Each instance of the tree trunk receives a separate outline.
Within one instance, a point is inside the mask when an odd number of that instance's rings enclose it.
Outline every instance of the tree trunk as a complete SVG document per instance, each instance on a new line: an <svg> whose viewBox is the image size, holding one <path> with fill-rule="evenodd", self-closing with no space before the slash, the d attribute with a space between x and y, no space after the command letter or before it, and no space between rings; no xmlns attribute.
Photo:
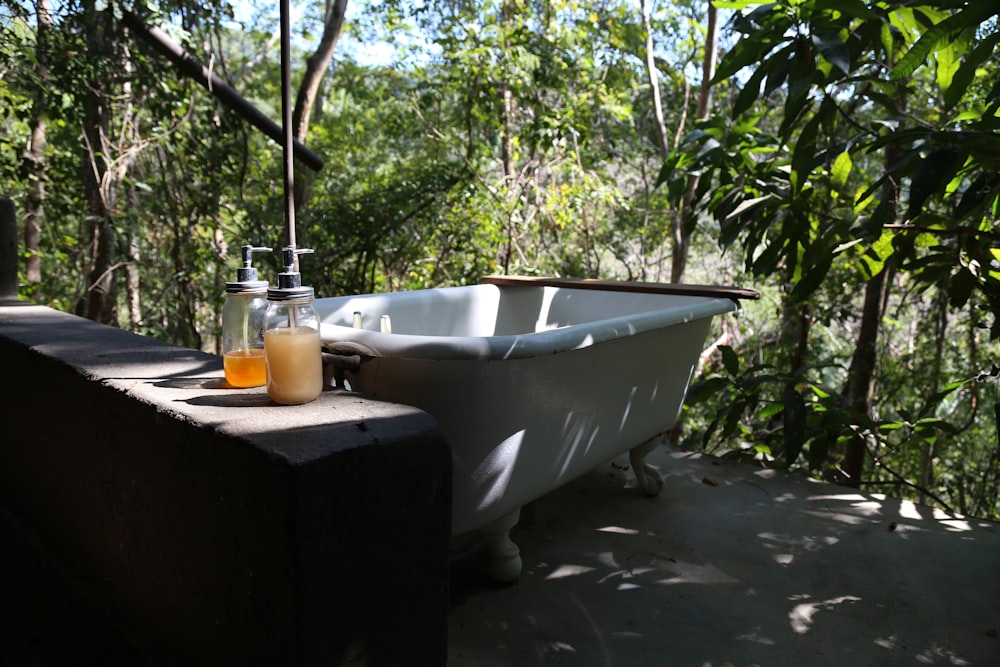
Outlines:
<svg viewBox="0 0 1000 667"><path fill-rule="evenodd" d="M861 323L856 346L849 369L845 396L848 407L859 414L871 417L874 390L878 337L891 283L895 274L895 260L891 257L884 265L881 271L866 283ZM881 205L887 206L887 215L883 225L895 223L900 195L900 185L893 171L900 159L901 149L897 144L888 143L883 158L883 166L887 176L881 190ZM841 469L842 483L856 487L860 485L866 458L866 444L863 436L855 432L845 445ZM895 85L901 114L905 111L907 98L906 85L905 82ZM894 65L890 56L889 68Z"/></svg>
<svg viewBox="0 0 1000 667"><path fill-rule="evenodd" d="M28 283L37 283L41 282L40 249L40 236L41 224L44 216L46 164L44 154L46 142L47 119L46 106L47 102L46 83L49 73L49 36L53 26L49 0L36 0L37 25L35 53L36 58L35 73L38 82L32 104L30 138L26 153L29 187L24 226L25 249L27 257L25 267L25 278Z"/></svg>
<svg viewBox="0 0 1000 667"><path fill-rule="evenodd" d="M671 230L674 241L671 262L671 282L676 283L682 282L690 247L691 236L693 231L691 206L700 181L699 176L693 176L683 196L680 209L671 220ZM712 2L707 2L707 27L702 68L702 79L698 103L698 119L703 121L708 115L712 100L711 80L714 76L717 54L718 29L717 22L717 10Z"/></svg>
<svg viewBox="0 0 1000 667"><path fill-rule="evenodd" d="M501 118L501 162L504 188L512 192L516 176L514 168L512 115L514 106L513 96L506 72L500 84L502 101ZM500 263L505 275L509 272L517 240L515 238L516 230L513 218L515 207L509 206L506 213L506 243ZM510 53L510 43L508 37L515 10L511 0L503 0L501 10L502 32L503 30L502 46L505 55Z"/></svg>
<svg viewBox="0 0 1000 667"><path fill-rule="evenodd" d="M648 0L641 0L640 4L645 34L645 63L650 87L652 108L654 119L656 134L662 159L666 160L670 153L671 147L669 142L665 125L658 79L658 73L656 67L650 15L651 11Z"/></svg>
<svg viewBox="0 0 1000 667"><path fill-rule="evenodd" d="M890 286L895 274L895 261L891 259L886 262L881 271L866 282L860 328L848 374L845 396L847 406L857 414L871 416L874 390L878 339ZM866 456L866 444L862 435L855 433L845 444L843 460L841 468L842 483L857 487L861 482ZM900 148L893 144L888 144L884 157L884 167L890 175L882 189L882 201L888 208L888 224L894 221L899 198L899 184L891 172L899 159Z"/></svg>
<svg viewBox="0 0 1000 667"><path fill-rule="evenodd" d="M861 323L853 357L848 373L846 400L847 406L858 414L871 416L877 356L877 343L889 287L895 272L890 260L880 272L866 283ZM866 457L866 446L863 435L855 434L845 444L843 461L841 466L842 484L859 487Z"/></svg>
<svg viewBox="0 0 1000 667"><path fill-rule="evenodd" d="M333 55L342 28L348 0L326 0L324 16L324 31L317 49L306 61L306 68L298 89L293 116L293 136L301 143L305 143L310 121L313 116L313 106L317 99L321 84Z"/></svg>
<svg viewBox="0 0 1000 667"><path fill-rule="evenodd" d="M112 272L115 239L110 217L108 170L106 157L108 153L109 103L106 76L101 74L102 67L95 67L95 77L85 83L83 134L85 142L83 172L84 193L88 225L86 232L91 251L91 256L81 314L90 319L108 324L115 323ZM86 0L83 8L89 58L106 66L110 61L108 45L111 30L112 8L109 4L103 9L98 9L96 0Z"/></svg>
<svg viewBox="0 0 1000 667"><path fill-rule="evenodd" d="M502 95L502 135L501 155L503 174L505 181L508 185L514 180L512 115L513 113L513 95L507 77L500 83ZM509 53L510 47L507 35L515 10L510 0L504 0L502 8L502 21L504 34L503 41L503 48L505 53Z"/></svg>
<svg viewBox="0 0 1000 667"><path fill-rule="evenodd" d="M305 145L310 121L322 111L319 107L314 108L320 97L321 84L329 68L342 27L347 6L349 0L326 0L324 16L324 29L320 42L315 51L306 61L306 68L298 89L292 117L293 137L301 144ZM305 178L294 178L294 197L296 206L303 207L308 200L309 186L313 179L313 173L303 174Z"/></svg>
<svg viewBox="0 0 1000 667"><path fill-rule="evenodd" d="M948 317L949 303L947 293L944 289L939 289L934 306L934 333L935 337L934 346L934 357L932 361L931 383L932 393L936 394L940 389L942 360L944 356L948 330ZM924 490L934 488L934 459L939 455L938 440L925 440L921 447L921 460L920 465L918 502L923 504L929 499Z"/></svg>

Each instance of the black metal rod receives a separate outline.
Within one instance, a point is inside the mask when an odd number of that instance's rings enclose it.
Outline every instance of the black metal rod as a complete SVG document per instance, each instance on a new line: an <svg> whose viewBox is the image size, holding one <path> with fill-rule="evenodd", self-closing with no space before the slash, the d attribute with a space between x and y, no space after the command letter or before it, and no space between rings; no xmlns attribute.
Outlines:
<svg viewBox="0 0 1000 667"><path fill-rule="evenodd" d="M285 142L282 127L266 116L233 88L203 65L157 27L147 25L141 18L131 12L124 12L123 21L135 34L151 45L162 55L166 57L186 75L193 79L214 95L217 99L267 136L281 145ZM315 171L320 171L324 165L324 160L300 142L293 140L294 156L306 166Z"/></svg>

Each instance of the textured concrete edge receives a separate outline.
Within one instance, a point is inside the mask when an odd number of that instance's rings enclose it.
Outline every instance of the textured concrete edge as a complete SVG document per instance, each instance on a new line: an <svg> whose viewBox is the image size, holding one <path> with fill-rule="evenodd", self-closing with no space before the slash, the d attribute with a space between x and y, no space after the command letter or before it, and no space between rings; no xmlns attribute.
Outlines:
<svg viewBox="0 0 1000 667"><path fill-rule="evenodd" d="M48 309L0 302L0 345L21 390L0 409L9 437L0 449L2 492L17 512L105 598L153 637L209 662L241 656L247 663L319 664L346 655L368 656L368 664L392 664L419 651L423 664L443 664L446 650L447 546L450 521L450 454L432 419L417 410L330 390L309 406L275 407L261 391L220 388L221 362L217 357L163 344Z"/></svg>

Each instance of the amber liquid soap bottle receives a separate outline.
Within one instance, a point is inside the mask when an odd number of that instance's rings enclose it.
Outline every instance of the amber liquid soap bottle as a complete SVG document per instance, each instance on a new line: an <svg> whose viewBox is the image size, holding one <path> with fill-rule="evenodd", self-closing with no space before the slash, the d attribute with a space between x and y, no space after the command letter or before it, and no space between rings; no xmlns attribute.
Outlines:
<svg viewBox="0 0 1000 667"><path fill-rule="evenodd" d="M271 251L271 248L243 245L242 250L242 266L237 271L236 281L226 283L226 298L222 312L222 343L225 380L234 387L257 387L266 384L266 370L264 352L264 323L266 312L268 283L258 279L257 270L252 267L252 253L257 252Z"/></svg>
<svg viewBox="0 0 1000 667"><path fill-rule="evenodd" d="M287 245L282 251L284 271L278 274L278 286L267 289L267 306L264 329L264 346L267 371L267 391L273 402L289 405L306 403L318 397L323 387L322 358L318 315L313 305L314 291L312 287L301 285L301 274L295 270L297 255L312 253L313 249L297 249Z"/></svg>

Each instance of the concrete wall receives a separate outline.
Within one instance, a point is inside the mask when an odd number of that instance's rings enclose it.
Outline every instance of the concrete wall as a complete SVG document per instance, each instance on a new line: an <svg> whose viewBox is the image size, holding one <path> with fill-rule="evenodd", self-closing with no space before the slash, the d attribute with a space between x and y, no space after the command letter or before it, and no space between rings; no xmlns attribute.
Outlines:
<svg viewBox="0 0 1000 667"><path fill-rule="evenodd" d="M272 404L264 389L227 389L219 357L169 345L10 298L9 266L0 266L0 277L9 282L0 295L0 351L7 383L0 406L0 501L22 519L82 583L95 604L111 608L139 641L166 647L184 664L336 665L444 664L447 648L447 551L450 521L450 453L432 418L414 408L371 401L333 388L303 407ZM0 210L0 247L9 242L10 228Z"/></svg>

